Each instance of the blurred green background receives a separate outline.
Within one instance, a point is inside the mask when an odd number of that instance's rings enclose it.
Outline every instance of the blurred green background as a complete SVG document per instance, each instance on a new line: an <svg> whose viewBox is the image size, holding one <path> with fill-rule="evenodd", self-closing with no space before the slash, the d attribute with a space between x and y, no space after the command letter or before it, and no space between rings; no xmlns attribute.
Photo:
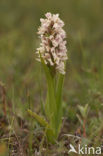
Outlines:
<svg viewBox="0 0 103 156"><path fill-rule="evenodd" d="M64 112L71 122L74 124L77 119L76 117L77 109L76 105L84 105L88 103L91 109L90 113L90 117L97 116L99 112L103 113L103 73L103 0L28 0L0 0L0 79L5 85L7 89L7 94L8 98L12 101L14 111L23 115L25 110L29 107L28 100L33 110L39 109L41 96L45 96L46 89L45 82L44 74L41 70L40 65L35 59L35 52L37 47L39 47L39 40L37 34L37 30L40 24L40 18L43 17L46 12L59 13L61 18L65 23L65 29L67 33L68 48L68 52L67 71L65 80L64 93Z"/></svg>

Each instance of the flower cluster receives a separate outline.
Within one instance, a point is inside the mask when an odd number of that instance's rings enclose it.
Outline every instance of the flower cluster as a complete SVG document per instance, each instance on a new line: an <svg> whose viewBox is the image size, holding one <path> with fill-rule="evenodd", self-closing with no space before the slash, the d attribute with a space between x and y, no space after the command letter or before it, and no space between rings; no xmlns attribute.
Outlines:
<svg viewBox="0 0 103 156"><path fill-rule="evenodd" d="M40 48L37 48L38 59L40 62L40 54L44 60L45 64L49 65L47 66L52 66L54 67L56 71L60 72L61 74L65 74L65 60L67 60L67 56L66 41L65 42L66 34L64 30L63 31L64 22L59 18L59 14L55 14L47 13L45 14L46 18L44 19L40 18L41 24L41 25L38 30L38 33L40 37L41 41Z"/></svg>

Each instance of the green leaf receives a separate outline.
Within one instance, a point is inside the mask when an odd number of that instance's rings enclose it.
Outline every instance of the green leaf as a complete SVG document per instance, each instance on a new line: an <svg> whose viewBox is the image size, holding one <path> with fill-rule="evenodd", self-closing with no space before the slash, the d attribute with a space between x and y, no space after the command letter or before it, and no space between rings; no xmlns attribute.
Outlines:
<svg viewBox="0 0 103 156"><path fill-rule="evenodd" d="M56 91L56 104L57 108L56 119L56 124L57 126L56 131L58 132L56 132L58 135L61 125L62 111L62 92L64 79L64 75L60 74L57 76L59 76L58 79Z"/></svg>
<svg viewBox="0 0 103 156"><path fill-rule="evenodd" d="M82 126L83 126L83 121L79 115L78 114L76 115L78 119Z"/></svg>
<svg viewBox="0 0 103 156"><path fill-rule="evenodd" d="M57 83L56 94L57 108L61 106L62 96L62 92L64 79L64 75L60 74L59 75L58 82Z"/></svg>
<svg viewBox="0 0 103 156"><path fill-rule="evenodd" d="M45 131L47 138L47 140L52 143L55 143L56 140L55 135L53 129L52 129L49 127L46 128L46 133Z"/></svg>
<svg viewBox="0 0 103 156"><path fill-rule="evenodd" d="M84 107L83 107L79 105L78 106L79 110L83 118L85 117L84 112Z"/></svg>
<svg viewBox="0 0 103 156"><path fill-rule="evenodd" d="M32 111L28 109L27 112L28 110L29 115L35 119L42 127L46 127L45 128L46 131L45 131L47 138L49 142L54 143L55 141L55 137L53 129L52 129L48 123L48 121L47 123L45 119L34 112L32 112Z"/></svg>
<svg viewBox="0 0 103 156"><path fill-rule="evenodd" d="M46 102L45 107L45 111L50 123L50 127L54 130L55 140L58 136L58 134L61 126L62 110L62 92L64 77L64 75L60 74L56 75L58 76L58 80L56 84L56 76L51 73L51 69L46 65L43 59L40 54L41 61L45 74L47 82L48 89Z"/></svg>
<svg viewBox="0 0 103 156"><path fill-rule="evenodd" d="M89 111L88 105L87 103L84 107L79 105L78 106L80 112L82 116L82 117L86 119Z"/></svg>
<svg viewBox="0 0 103 156"><path fill-rule="evenodd" d="M50 121L49 114L50 116L49 105L49 96L47 91L47 95L45 105L45 113L46 115L49 119Z"/></svg>
<svg viewBox="0 0 103 156"><path fill-rule="evenodd" d="M35 117L35 119L41 126L46 127L48 126L48 124L45 119L34 112L32 112L32 111L28 109L27 112L28 110L29 115L33 117L34 119Z"/></svg>
<svg viewBox="0 0 103 156"><path fill-rule="evenodd" d="M55 129L56 127L56 123L55 122L56 118L55 113L56 115L56 102L55 93L54 80L47 65L45 64L43 59L41 56L41 61L45 74L47 82L48 90L47 95L47 99L45 109L46 107L46 112L47 112L51 127Z"/></svg>

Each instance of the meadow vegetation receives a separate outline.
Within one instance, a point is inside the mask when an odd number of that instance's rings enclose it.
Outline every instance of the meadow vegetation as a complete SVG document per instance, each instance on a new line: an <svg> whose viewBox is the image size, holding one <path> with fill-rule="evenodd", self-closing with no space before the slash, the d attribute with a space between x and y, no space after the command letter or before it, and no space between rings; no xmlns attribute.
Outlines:
<svg viewBox="0 0 103 156"><path fill-rule="evenodd" d="M95 147L103 145L103 1L101 0L60 0L33 0L26 1L24 0L0 0L0 156L64 156L68 156L69 144L72 144L76 147L78 143L90 145ZM45 137L45 131L33 118L29 116L27 110L30 109L38 114L42 116L44 113L42 102L46 95L46 91L47 89L45 77L42 67L35 59L35 55L36 49L39 45L40 41L37 35L37 30L40 23L40 18L43 17L46 12L59 13L61 19L66 23L64 28L67 34L67 39L68 57L63 92L63 112L62 127L56 144L48 143Z"/></svg>

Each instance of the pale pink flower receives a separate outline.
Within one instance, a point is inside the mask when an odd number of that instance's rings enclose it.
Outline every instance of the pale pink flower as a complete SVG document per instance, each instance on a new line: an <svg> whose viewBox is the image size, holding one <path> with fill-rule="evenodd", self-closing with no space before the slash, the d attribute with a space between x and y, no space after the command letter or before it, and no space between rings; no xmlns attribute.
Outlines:
<svg viewBox="0 0 103 156"><path fill-rule="evenodd" d="M47 13L45 14L46 18L44 19L42 18L40 19L41 25L38 30L38 33L41 40L40 48L37 48L37 52L38 56L37 60L40 61L40 53L45 63L46 64L49 66L54 66L56 72L57 71L61 73L61 74L65 74L65 62L68 58L67 57L67 51L65 37L66 39L66 33L63 29L64 23L59 17L59 14L55 14Z"/></svg>

